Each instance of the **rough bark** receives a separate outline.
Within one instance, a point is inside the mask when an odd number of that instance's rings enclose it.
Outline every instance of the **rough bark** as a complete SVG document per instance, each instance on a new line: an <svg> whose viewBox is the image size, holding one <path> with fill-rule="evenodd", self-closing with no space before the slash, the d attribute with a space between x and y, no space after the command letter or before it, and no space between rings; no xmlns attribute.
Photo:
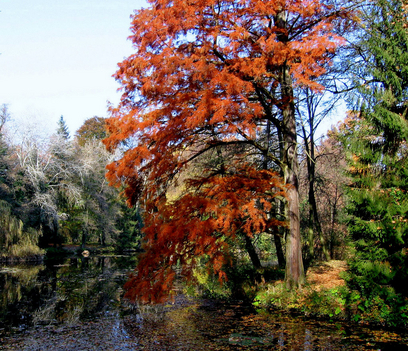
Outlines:
<svg viewBox="0 0 408 351"><path fill-rule="evenodd" d="M281 83L281 102L282 124L283 154L281 166L284 182L288 185L287 194L287 219L289 227L286 237L286 260L285 279L287 288L290 289L299 287L305 282L305 276L301 248L300 222L299 199L299 188L298 177L299 167L297 153L297 134L293 88L293 81L291 76L289 63L285 62L281 67L280 77ZM277 36L278 40L285 44L289 42L287 26L287 11L280 11L275 18L276 26L282 29L281 33Z"/></svg>
<svg viewBox="0 0 408 351"><path fill-rule="evenodd" d="M283 164L283 172L285 184L289 185L287 192L287 217L289 224L289 228L286 239L286 263L285 278L286 284L289 289L300 287L305 281L305 275L301 250L300 219L299 202L299 190L298 175L299 167L297 153L297 140L295 111L293 97L292 79L290 75L288 66L282 67L282 95L283 99L286 103L282 111L283 119L283 127L284 131L283 136L284 147Z"/></svg>

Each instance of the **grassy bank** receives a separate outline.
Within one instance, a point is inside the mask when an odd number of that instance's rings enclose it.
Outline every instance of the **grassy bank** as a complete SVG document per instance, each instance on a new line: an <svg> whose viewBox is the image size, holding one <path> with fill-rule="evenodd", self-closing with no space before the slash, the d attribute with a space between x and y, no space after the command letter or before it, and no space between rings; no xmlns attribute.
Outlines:
<svg viewBox="0 0 408 351"><path fill-rule="evenodd" d="M306 277L307 283L300 289L292 291L287 290L283 279L284 273L277 267L269 267L259 271L255 271L248 266L240 266L236 268L228 275L230 279L227 283L220 285L217 279L203 270L198 269L195 273L197 286L189 286L184 290L189 294L225 300L241 299L252 303L256 308L264 310L275 309L327 320L342 320L356 322L363 324L372 324L403 327L408 326L408 301L402 301L397 299L376 297L372 299L366 299L357 291L350 289L347 285L345 279L347 275L347 265L345 261L334 261L318 263L309 268Z"/></svg>
<svg viewBox="0 0 408 351"><path fill-rule="evenodd" d="M253 305L260 308L285 310L303 314L307 316L336 320L346 320L360 323L404 327L408 326L408 300L402 301L390 298L384 299L377 296L372 299L364 299L358 291L349 289L345 282L347 274L347 266L345 261L331 261L318 264L309 268L307 275L307 282L300 290L288 291L282 280L267 283L260 286L253 300Z"/></svg>

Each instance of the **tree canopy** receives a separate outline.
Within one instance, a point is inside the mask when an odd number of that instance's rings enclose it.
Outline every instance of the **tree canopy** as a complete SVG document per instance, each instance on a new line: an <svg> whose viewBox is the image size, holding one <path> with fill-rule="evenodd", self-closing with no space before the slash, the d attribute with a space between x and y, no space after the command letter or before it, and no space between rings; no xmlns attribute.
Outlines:
<svg viewBox="0 0 408 351"><path fill-rule="evenodd" d="M111 109L112 117L107 122L109 136L104 142L111 150L123 144L126 148L123 157L108 166L108 179L115 184L124 184L130 206L142 200L149 229L155 227L154 233L147 230L147 254L140 260L138 277L128 286L132 297L150 295L145 292L151 288L151 300L161 298L155 287L172 281L171 265L176 257L182 257L187 248L174 238L194 236L202 249L199 253L212 256L214 270L222 276L221 264L214 261L223 252L221 242L226 228L232 231L236 228L212 205L216 188L221 207L236 212L234 216L248 222L264 221L245 232L250 236L260 230L268 230L271 213L265 197L272 198L285 187L287 199L287 263L286 278L290 286L302 284L304 277L300 243L295 114L294 110L293 85L300 85L315 89L323 89L314 79L325 72L324 65L328 63L342 39L335 33L334 26L349 15L346 9L320 1L197 1L193 2L157 0L151 1L148 8L135 11L131 29L135 53L121 63L115 77L122 85L123 94L119 106ZM202 170L200 176L188 179L189 188L176 204L186 211L183 225L166 224L165 230L159 223L176 223L174 213L167 208L172 205L166 200L166 190L191 162L211 153L217 154L216 163ZM241 151L231 159L226 158L226 149L239 146ZM270 143L273 134L280 138L279 150L271 150ZM208 215L217 223L205 230ZM234 192L241 194L239 206L232 196ZM261 159L267 160L267 170L260 167ZM160 259L153 260L153 252L161 252ZM231 190L231 180L242 185ZM147 265L153 266L148 274L141 268ZM201 227L187 224L200 219ZM279 174L281 178L280 186L275 179ZM170 260L164 268L165 256Z"/></svg>
<svg viewBox="0 0 408 351"><path fill-rule="evenodd" d="M88 118L78 130L75 134L75 136L79 145L84 146L88 142L94 139L101 140L106 137L106 131L105 124L106 118L95 116L91 118Z"/></svg>

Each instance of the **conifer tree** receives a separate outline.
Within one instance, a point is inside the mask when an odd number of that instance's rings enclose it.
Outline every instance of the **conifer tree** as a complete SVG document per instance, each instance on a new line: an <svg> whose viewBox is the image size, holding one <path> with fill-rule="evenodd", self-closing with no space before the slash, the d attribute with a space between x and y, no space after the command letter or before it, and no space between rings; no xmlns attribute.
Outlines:
<svg viewBox="0 0 408 351"><path fill-rule="evenodd" d="M61 137L66 140L68 140L70 136L69 130L64 119L62 115L61 116L58 122L57 135Z"/></svg>
<svg viewBox="0 0 408 351"><path fill-rule="evenodd" d="M408 296L406 285L408 274L408 153L407 145L408 131L408 38L406 5L400 0L377 0L368 4L362 11L363 17L359 41L355 45L357 55L352 57L358 63L352 73L358 88L356 100L360 103L358 112L348 118L340 131L343 144L348 152L349 172L353 180L349 190L350 199L348 208L350 215L349 230L355 244L356 254L351 263L350 285L361 292L370 302L375 301L372 296L378 296L382 299L398 299L402 296Z"/></svg>
<svg viewBox="0 0 408 351"><path fill-rule="evenodd" d="M121 63L115 77L122 84L123 94L119 106L111 110L113 118L107 121L109 137L104 141L110 150L124 144L128 148L122 158L108 166L108 178L118 185L123 182L130 205L142 200L145 215L146 253L138 265L138 274L128 285L128 298L142 297L146 301L159 300L169 288L174 277L173 265L180 258L184 270L190 270L197 256L206 256L220 279L224 279L222 268L227 252L227 238L233 239L239 230L249 237L283 224L270 216L272 201L285 189L287 198L286 217L286 281L289 288L299 287L305 280L301 251L299 217L297 139L293 88L297 84L320 90L314 79L322 74L341 40L334 32L333 27L348 15L348 10L319 0L295 2L291 1L229 0L215 1L151 0L148 8L134 12L131 37L136 52ZM246 150L186 181L189 191L170 205L166 198L166 190L192 161L211 151L221 154L231 145L246 145ZM269 145L259 137L269 126L280 138L281 148L280 159L270 152ZM248 155L265 156L275 168L259 169Z"/></svg>

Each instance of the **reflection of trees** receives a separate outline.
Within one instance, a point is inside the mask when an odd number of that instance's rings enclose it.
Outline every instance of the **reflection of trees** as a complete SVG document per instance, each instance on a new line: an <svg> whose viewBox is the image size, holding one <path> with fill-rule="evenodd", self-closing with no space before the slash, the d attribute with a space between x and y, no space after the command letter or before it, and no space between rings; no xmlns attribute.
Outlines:
<svg viewBox="0 0 408 351"><path fill-rule="evenodd" d="M24 267L26 266L0 268L0 335L3 331L8 332L15 328L27 327L32 324L52 324L56 323L73 324L79 320L88 319L96 319L115 308L120 302L121 288L125 282L130 265L134 266L134 262L125 262L125 258L92 257L88 258L78 257L58 262L51 262L47 268L40 266Z"/></svg>
<svg viewBox="0 0 408 351"><path fill-rule="evenodd" d="M55 291L36 312L33 318L34 323L51 323L55 321L62 323L72 324L81 319L89 319L96 318L110 309L113 302L118 303L120 299L120 292L118 288L123 285L126 275L118 270L111 258L101 257L86 258L80 257L81 258L71 260L70 264L59 268L56 272L56 286Z"/></svg>
<svg viewBox="0 0 408 351"><path fill-rule="evenodd" d="M29 313L39 307L40 297L45 291L38 283L38 278L39 274L45 267L42 265L35 266L24 266L4 267L0 269L0 327L8 329L23 324L28 320Z"/></svg>
<svg viewBox="0 0 408 351"><path fill-rule="evenodd" d="M36 265L38 266L23 267L17 266L10 268L5 268L1 269L0 280L1 291L0 296L0 306L5 306L8 304L20 301L23 295L24 289L28 291L32 290L36 284L36 279L39 272L45 268L43 265Z"/></svg>

